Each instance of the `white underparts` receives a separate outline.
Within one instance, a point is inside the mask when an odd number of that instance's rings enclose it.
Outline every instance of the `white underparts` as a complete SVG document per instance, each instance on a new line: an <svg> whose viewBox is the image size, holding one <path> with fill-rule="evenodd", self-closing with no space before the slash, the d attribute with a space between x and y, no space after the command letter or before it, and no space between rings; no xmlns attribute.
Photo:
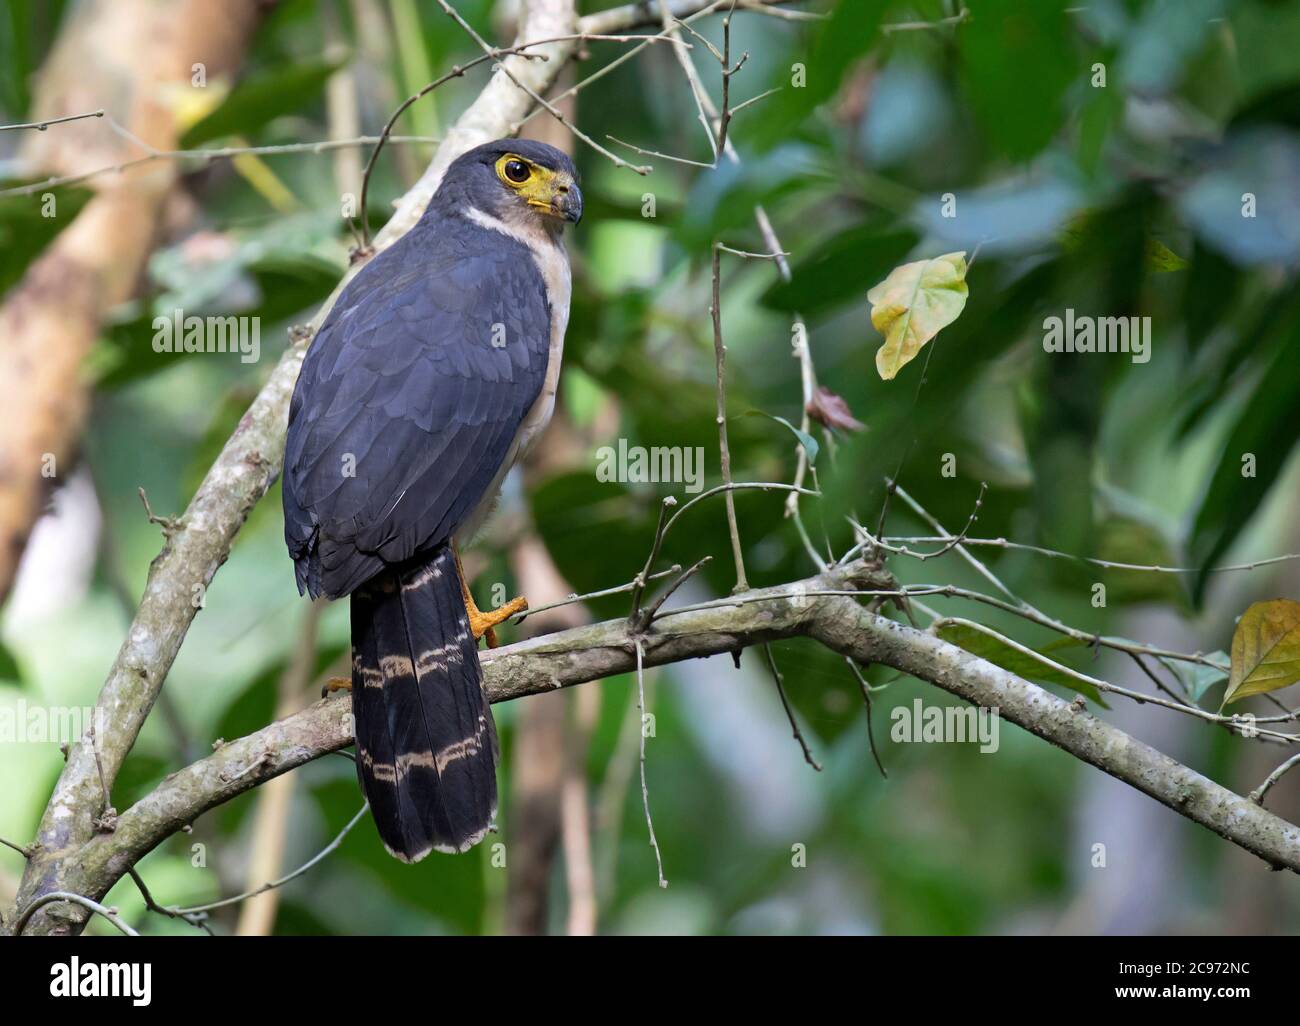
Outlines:
<svg viewBox="0 0 1300 1026"><path fill-rule="evenodd" d="M549 422L553 412L561 367L564 338L570 311L571 275L568 257L558 232L551 233L542 216L528 210L507 221L488 214L477 208L469 208L465 215L474 223L512 238L527 247L543 279L551 317L548 362L541 391L523 420L504 461L481 503L458 533L461 540L468 542L494 504L502 482L514 463L524 455Z"/></svg>

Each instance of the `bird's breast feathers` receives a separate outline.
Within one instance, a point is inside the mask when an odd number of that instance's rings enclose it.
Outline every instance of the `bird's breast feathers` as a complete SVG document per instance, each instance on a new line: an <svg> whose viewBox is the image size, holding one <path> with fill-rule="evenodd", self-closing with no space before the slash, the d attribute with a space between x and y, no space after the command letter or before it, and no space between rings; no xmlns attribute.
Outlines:
<svg viewBox="0 0 1300 1026"><path fill-rule="evenodd" d="M480 227L506 235L526 246L543 280L550 314L550 336L548 361L541 391L522 421L501 476L520 458L549 422L554 408L571 300L571 271L568 257L560 237L533 222L508 222L472 207L467 213L468 218Z"/></svg>

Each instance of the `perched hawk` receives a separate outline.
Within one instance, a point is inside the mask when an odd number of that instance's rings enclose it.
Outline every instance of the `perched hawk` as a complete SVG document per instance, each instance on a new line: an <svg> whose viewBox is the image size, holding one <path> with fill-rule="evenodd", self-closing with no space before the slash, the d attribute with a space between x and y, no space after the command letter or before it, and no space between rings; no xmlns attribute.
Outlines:
<svg viewBox="0 0 1300 1026"><path fill-rule="evenodd" d="M385 845L396 858L414 862L433 850L461 853L483 838L496 813L496 733L483 688L476 641L526 604L521 598L485 615L476 608L461 574L455 543L468 541L489 510L508 470L547 423L553 408L570 301L570 270L562 239L563 224L580 220L583 202L570 158L551 146L520 140L502 140L477 147L453 162L418 225L364 268L346 287L306 354L290 407L283 487L286 540L301 591L334 599L351 594L352 695L359 780Z"/></svg>

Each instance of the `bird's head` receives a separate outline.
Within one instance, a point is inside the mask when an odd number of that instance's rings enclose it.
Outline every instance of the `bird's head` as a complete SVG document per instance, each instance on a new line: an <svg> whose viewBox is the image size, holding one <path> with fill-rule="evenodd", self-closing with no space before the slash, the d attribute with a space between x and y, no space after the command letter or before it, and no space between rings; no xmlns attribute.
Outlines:
<svg viewBox="0 0 1300 1026"><path fill-rule="evenodd" d="M522 139L502 139L472 149L449 165L440 190L459 204L475 208L483 213L511 224L540 223L550 231L557 231L567 222L576 224L582 216L583 200L573 163L567 155L548 144Z"/></svg>

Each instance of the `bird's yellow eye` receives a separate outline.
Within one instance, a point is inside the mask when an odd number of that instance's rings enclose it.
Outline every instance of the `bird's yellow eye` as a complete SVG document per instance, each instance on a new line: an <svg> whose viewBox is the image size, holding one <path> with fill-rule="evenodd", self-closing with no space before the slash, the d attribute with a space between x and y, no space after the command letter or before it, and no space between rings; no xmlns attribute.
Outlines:
<svg viewBox="0 0 1300 1026"><path fill-rule="evenodd" d="M527 182L532 175L532 170L530 166L519 158L507 155L498 165L498 172L508 182L518 185Z"/></svg>

